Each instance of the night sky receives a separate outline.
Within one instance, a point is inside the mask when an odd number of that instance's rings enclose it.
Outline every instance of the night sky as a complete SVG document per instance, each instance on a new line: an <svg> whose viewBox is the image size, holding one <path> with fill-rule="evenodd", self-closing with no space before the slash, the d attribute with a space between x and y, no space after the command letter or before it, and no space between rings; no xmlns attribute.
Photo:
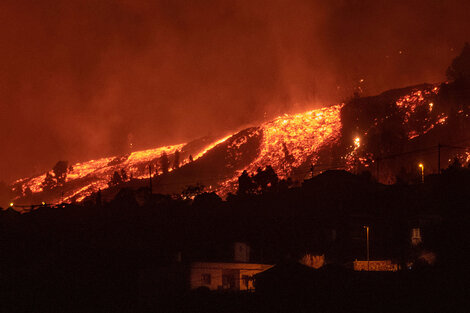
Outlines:
<svg viewBox="0 0 470 313"><path fill-rule="evenodd" d="M310 1L304 0L268 1L192 0L185 1L87 0L39 1L1 0L0 5L0 161L0 181L9 182L14 179L49 169L59 160L67 160L71 163L109 155L128 152L130 142L138 149L183 142L208 134L221 135L284 113L295 112L339 102L352 95L355 87L360 86L368 96L388 89L426 82L444 82L446 68L470 38L470 1L358 1Z"/></svg>

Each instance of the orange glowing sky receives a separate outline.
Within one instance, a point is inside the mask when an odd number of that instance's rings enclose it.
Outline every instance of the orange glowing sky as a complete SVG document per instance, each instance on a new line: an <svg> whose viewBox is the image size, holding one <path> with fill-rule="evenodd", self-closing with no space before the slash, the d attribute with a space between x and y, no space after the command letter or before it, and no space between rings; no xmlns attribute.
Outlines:
<svg viewBox="0 0 470 313"><path fill-rule="evenodd" d="M48 170L60 159L73 163L183 142L209 134L219 137L244 126L270 120L285 113L301 112L330 103L338 103L358 89L370 95L384 90L424 82L438 82L444 80L445 69L470 37L470 3L466 1L387 1L357 0L311 1L307 0L255 1L196 1L188 0L162 1L100 0L41 1L5 0L0 2L0 147L0 181L9 181Z"/></svg>
<svg viewBox="0 0 470 313"><path fill-rule="evenodd" d="M130 177L136 179L147 180L151 171L159 192L162 187L176 194L180 192L185 184L200 184L209 182L206 190L215 192L222 197L235 192L238 178L244 170L252 175L259 170L271 165L280 179L303 179L319 166L321 171L326 166L354 171L370 167L376 160L374 153L363 148L363 138L367 142L367 135L370 129L365 129L348 134L343 132L341 110L345 104L340 104L291 115L285 114L257 127L252 127L235 134L218 139L206 140L204 145L195 149L194 143L184 143L139 151L115 157L108 157L75 164L68 169L65 182L52 192L43 189L46 173L30 178L26 178L16 181L21 187L22 193L12 200L17 200L27 195L26 189L39 200L47 199L48 203L53 203L81 201L94 193L107 188L114 172L126 172L125 182ZM435 127L445 124L448 116L442 112L433 113L435 95L439 93L439 86L428 85L409 89L407 93L395 99L395 107L401 114L401 123L410 140L425 134ZM179 168L169 168L172 173L174 169L179 181L171 187L160 169L160 158L164 153L173 158L176 151L181 151L182 155L186 155L179 164L183 171L186 167L199 168L199 175L182 175ZM210 168L212 177L201 177L201 164L196 160L215 153L218 160L223 160L222 168L215 166L212 159ZM326 150L330 160L342 161L337 164L323 164ZM374 119L374 126L391 117L387 115ZM341 144L341 140L346 140L346 149L333 151ZM248 144L254 157L250 160L245 153ZM252 138L261 138L255 146L249 144ZM226 177L219 174L216 169L226 173ZM197 165L189 159L189 154L194 155L193 160ZM158 177L155 176L155 168L158 172Z"/></svg>

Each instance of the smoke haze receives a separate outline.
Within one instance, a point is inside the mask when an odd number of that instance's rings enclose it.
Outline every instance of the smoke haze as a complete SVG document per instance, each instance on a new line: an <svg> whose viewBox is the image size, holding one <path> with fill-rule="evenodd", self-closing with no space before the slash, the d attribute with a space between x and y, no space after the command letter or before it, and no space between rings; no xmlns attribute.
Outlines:
<svg viewBox="0 0 470 313"><path fill-rule="evenodd" d="M341 101L360 89L365 94L374 94L388 89L426 82L439 82L445 80L445 69L470 37L470 3L466 1L379 1L375 0L327 1L290 0L282 1L229 1L191 0L143 1L127 0L73 1L45 0L39 1L3 0L0 4L0 141L0 180L7 181L49 169L59 160L74 162L130 151L130 143L137 149L182 142L210 134L222 134L248 124L271 118L279 114L323 106Z"/></svg>

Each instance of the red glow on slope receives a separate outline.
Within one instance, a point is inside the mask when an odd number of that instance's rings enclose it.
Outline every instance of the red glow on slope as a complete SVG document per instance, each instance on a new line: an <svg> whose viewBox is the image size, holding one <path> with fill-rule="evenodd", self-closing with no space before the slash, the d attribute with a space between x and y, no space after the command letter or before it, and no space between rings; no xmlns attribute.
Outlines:
<svg viewBox="0 0 470 313"><path fill-rule="evenodd" d="M335 144L340 138L341 127L340 112L343 105L336 105L330 107L314 110L299 114L282 116L270 122L264 123L259 130L262 134L262 140L259 154L255 161L247 167L239 170L233 178L229 179L222 183L220 188L215 190L222 195L235 191L238 176L245 170L249 173L255 173L258 168L263 168L270 164L281 179L289 177L293 169L300 166L308 161L314 163L318 160L317 151L326 146Z"/></svg>
<svg viewBox="0 0 470 313"><path fill-rule="evenodd" d="M398 109L404 112L404 118L403 123L405 127L407 126L411 128L408 132L408 137L410 140L426 133L433 128L438 124L444 124L447 118L447 116L440 114L437 121L432 121L432 114L434 106L434 103L428 100L430 99L439 92L439 87L435 86L432 90L417 90L401 98L396 101L396 105ZM424 129L414 129L414 127L408 125L415 119L414 115L416 114L418 110L422 109L425 106L427 106L427 115L424 120Z"/></svg>
<svg viewBox="0 0 470 313"><path fill-rule="evenodd" d="M230 177L221 177L219 183L208 187L205 191L215 191L222 196L236 191L237 179L244 170L251 174L255 173L258 168L264 168L270 164L281 179L291 177L294 171L299 168L316 164L319 160L319 151L338 144L342 135L341 110L344 104L341 104L292 115L281 116L256 128L251 129L242 135L234 135L227 145L227 141L232 135L227 136L211 143L194 153L193 161L205 157L206 153L217 146L225 143L229 158L237 161L244 157L240 149L253 137L258 135L261 139L254 158L250 164L241 168L234 168L234 174ZM119 157L110 157L74 164L68 173L62 199L65 202L80 201L100 189L106 189L113 172L123 169L134 179L147 179L149 174L147 165L151 164L155 165L162 154L173 155L177 150L181 151L187 144L176 145L134 152L128 155ZM408 94L399 98L395 103L409 140L425 134L436 126L446 123L448 116L437 112L432 98L440 92L438 86L420 90L414 90ZM374 156L366 150L368 129L362 133L350 134L350 140L343 155L337 156L344 161L343 168L352 171L359 166L367 167L374 163ZM43 193L42 184L47 174L20 180L13 184L23 184L23 194L27 187L34 193ZM374 119L371 127L378 127L388 116ZM190 161L186 159L181 162L182 167Z"/></svg>

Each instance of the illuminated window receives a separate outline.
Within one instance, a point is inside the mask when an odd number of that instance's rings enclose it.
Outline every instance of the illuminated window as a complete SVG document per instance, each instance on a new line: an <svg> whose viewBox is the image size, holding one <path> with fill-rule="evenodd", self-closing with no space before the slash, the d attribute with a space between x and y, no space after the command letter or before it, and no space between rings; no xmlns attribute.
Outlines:
<svg viewBox="0 0 470 313"><path fill-rule="evenodd" d="M211 274L202 274L201 279L202 284L206 285L210 285L211 283Z"/></svg>
<svg viewBox="0 0 470 313"><path fill-rule="evenodd" d="M411 239L412 245L417 245L421 243L422 241L421 233L420 228L412 228L411 235Z"/></svg>

